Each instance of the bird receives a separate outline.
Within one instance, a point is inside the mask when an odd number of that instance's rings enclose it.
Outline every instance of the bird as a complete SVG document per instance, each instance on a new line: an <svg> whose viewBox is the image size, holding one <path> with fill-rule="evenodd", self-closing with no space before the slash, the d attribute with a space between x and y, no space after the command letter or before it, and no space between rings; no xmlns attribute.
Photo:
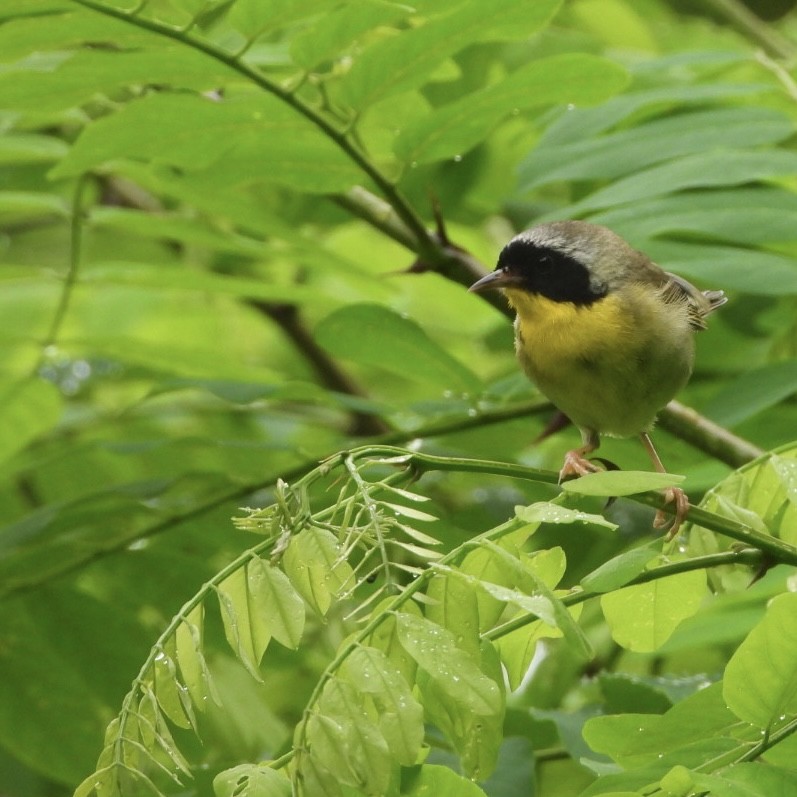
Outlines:
<svg viewBox="0 0 797 797"><path fill-rule="evenodd" d="M515 312L515 350L522 369L544 395L581 430L582 445L566 453L558 480L585 475L600 469L587 457L599 448L601 436L639 437L656 471L666 472L649 434L659 411L686 385L692 373L695 355L694 333L706 328L706 317L728 300L722 290L701 291L680 276L667 272L609 228L579 219L541 223L514 236L501 250L495 269L469 287L471 292L500 289ZM668 539L676 535L689 509L688 499L682 488L670 487L664 492L666 502L676 505L672 522L660 508L653 525L660 529L670 524Z"/></svg>

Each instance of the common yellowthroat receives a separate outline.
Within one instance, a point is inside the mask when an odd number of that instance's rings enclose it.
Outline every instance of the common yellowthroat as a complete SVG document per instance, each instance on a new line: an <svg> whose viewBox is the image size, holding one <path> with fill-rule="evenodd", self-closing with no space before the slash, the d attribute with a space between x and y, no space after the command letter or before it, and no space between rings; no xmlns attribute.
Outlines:
<svg viewBox="0 0 797 797"><path fill-rule="evenodd" d="M495 270L471 285L471 291L501 288L515 312L515 349L523 370L546 397L581 429L582 446L566 453L559 480L598 470L586 456L598 449L601 435L624 437L639 436L657 472L665 470L648 434L658 413L690 379L694 360L694 332L706 328L705 317L728 300L722 291L700 291L687 281L662 269L608 228L582 221L561 221L541 224L515 236L502 250ZM675 517L669 533L674 536L688 511L688 499L681 488L670 488L665 492L668 502L676 502ZM659 511L653 524L660 528L667 523L666 515Z"/></svg>

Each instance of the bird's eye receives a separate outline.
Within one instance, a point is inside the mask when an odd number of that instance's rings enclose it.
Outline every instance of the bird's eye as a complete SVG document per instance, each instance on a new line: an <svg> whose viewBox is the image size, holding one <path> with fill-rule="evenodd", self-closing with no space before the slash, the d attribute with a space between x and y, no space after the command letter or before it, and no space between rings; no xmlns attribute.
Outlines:
<svg viewBox="0 0 797 797"><path fill-rule="evenodd" d="M549 271L552 266L552 260L550 256L546 254L543 254L538 257L538 261L537 261L539 269L543 271Z"/></svg>

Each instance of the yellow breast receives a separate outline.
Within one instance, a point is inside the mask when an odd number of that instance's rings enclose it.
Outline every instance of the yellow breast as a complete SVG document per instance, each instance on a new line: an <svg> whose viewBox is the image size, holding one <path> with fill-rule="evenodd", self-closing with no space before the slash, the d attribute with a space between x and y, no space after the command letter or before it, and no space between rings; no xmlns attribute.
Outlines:
<svg viewBox="0 0 797 797"><path fill-rule="evenodd" d="M686 314L673 313L644 291L630 295L611 294L587 305L553 301L537 294L507 289L506 294L517 315L515 325L517 354L522 367L543 393L577 425L603 433L625 436L636 434L650 427L657 413L688 380L693 358L693 343Z"/></svg>

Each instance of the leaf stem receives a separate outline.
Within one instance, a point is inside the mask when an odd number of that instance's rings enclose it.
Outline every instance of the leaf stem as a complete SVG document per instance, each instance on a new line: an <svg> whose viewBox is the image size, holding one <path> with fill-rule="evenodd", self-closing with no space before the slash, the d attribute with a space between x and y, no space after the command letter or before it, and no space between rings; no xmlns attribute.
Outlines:
<svg viewBox="0 0 797 797"><path fill-rule="evenodd" d="M747 565L754 566L760 564L763 558L762 552L756 549L745 549L740 551L729 551L682 560L657 566L645 571L627 582L624 586L632 586L653 581L682 573L728 565ZM482 636L493 641L540 619L532 614L524 614L492 629ZM598 592L577 588L560 598L565 606L574 606L602 594Z"/></svg>
<svg viewBox="0 0 797 797"><path fill-rule="evenodd" d="M83 205L86 188L89 183L89 174L83 174L77 181L74 190L71 209L70 232L70 248L69 265L57 306L48 331L43 342L43 348L45 356L47 349L55 344L67 313L69 305L77 280L81 262L83 235Z"/></svg>
<svg viewBox="0 0 797 797"><path fill-rule="evenodd" d="M403 452L407 466L412 468L419 474L429 471L476 472L558 485L558 476L555 472L502 462L474 459L435 456L418 452L410 452L387 448L395 454ZM750 526L690 504L688 518L689 522L732 538L765 552L775 560L786 564L797 565L797 548L773 536L757 531ZM676 508L666 501L664 496L657 492L646 492L626 497L639 503L674 514ZM365 447L350 453L357 456L378 456L381 449L377 447Z"/></svg>
<svg viewBox="0 0 797 797"><path fill-rule="evenodd" d="M793 61L797 56L797 49L791 41L774 29L752 11L749 7L738 0L703 0L703 4L726 20L730 26L762 48L771 56L789 61Z"/></svg>

